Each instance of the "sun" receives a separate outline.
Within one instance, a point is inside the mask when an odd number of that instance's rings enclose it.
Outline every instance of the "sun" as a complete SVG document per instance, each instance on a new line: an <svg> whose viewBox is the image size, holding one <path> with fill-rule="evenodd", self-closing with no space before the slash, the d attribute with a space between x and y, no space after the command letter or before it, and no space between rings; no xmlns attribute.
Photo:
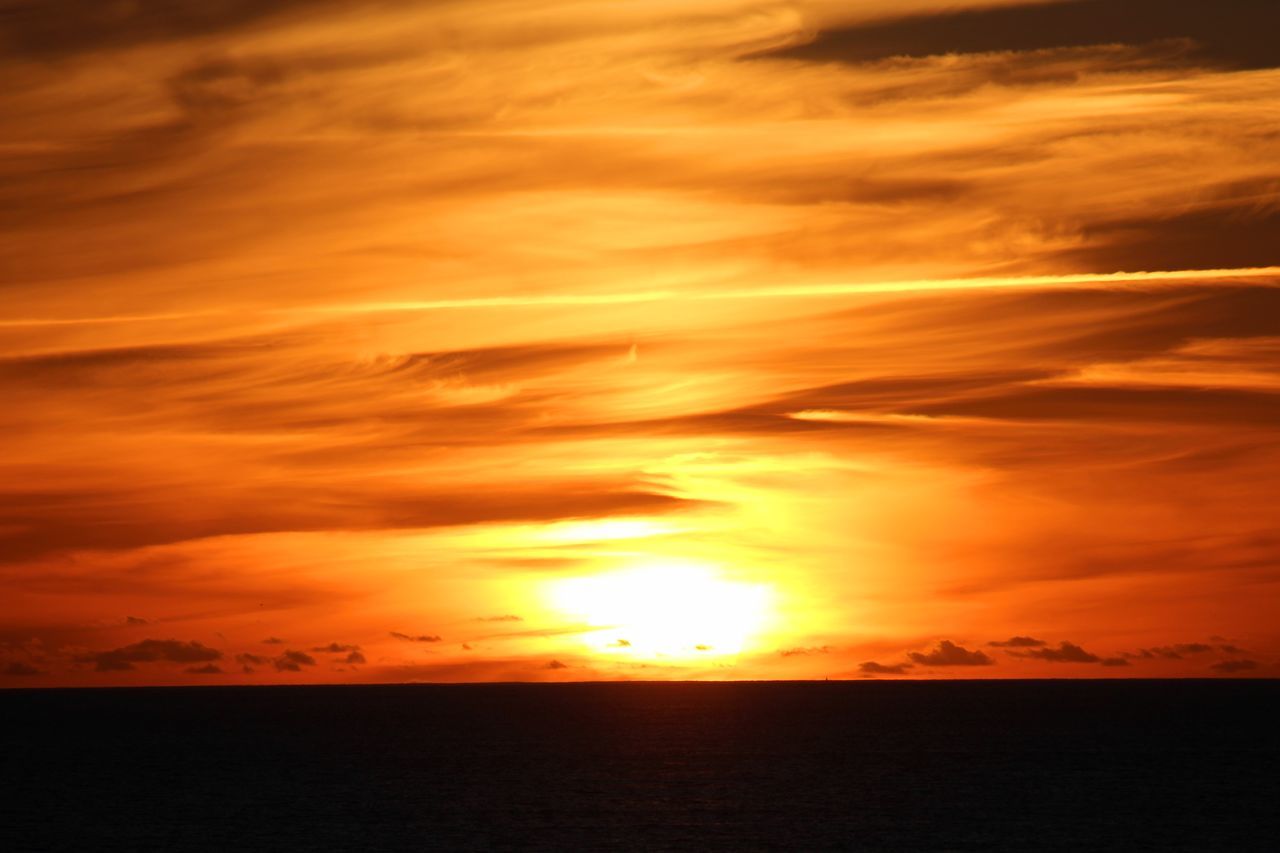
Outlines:
<svg viewBox="0 0 1280 853"><path fill-rule="evenodd" d="M598 653L639 658L690 658L735 655L748 649L770 621L774 594L770 586L729 580L711 567L698 564L664 562L558 581L550 585L550 604L567 617L598 628L582 635L584 642Z"/></svg>

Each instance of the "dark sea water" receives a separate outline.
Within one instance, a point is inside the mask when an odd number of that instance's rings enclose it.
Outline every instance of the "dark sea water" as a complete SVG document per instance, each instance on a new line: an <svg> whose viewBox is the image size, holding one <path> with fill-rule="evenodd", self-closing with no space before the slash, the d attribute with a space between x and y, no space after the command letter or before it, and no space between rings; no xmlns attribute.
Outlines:
<svg viewBox="0 0 1280 853"><path fill-rule="evenodd" d="M135 851L158 850L974 850L1280 850L1280 681L1052 681L1044 682L869 682L287 687L0 691L3 749L0 800L0 850Z"/></svg>

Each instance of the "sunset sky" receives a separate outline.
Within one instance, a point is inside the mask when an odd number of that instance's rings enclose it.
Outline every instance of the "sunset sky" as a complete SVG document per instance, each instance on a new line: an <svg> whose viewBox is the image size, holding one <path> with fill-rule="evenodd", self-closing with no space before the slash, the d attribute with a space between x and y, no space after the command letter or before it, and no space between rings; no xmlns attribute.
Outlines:
<svg viewBox="0 0 1280 853"><path fill-rule="evenodd" d="M1280 676L1280 38L1276 0L114 0L0 0L0 686L516 680Z"/></svg>

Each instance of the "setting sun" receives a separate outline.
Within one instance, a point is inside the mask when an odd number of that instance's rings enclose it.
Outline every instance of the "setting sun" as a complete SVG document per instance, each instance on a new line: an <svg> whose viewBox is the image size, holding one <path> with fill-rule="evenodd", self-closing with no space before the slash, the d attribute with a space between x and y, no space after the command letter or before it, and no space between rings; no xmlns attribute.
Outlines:
<svg viewBox="0 0 1280 853"><path fill-rule="evenodd" d="M726 579L713 569L695 564L663 563L559 581L551 585L549 597L554 608L597 629L583 634L583 641L597 653L626 655L639 658L677 658L733 655L749 649L770 620L774 593L770 587Z"/></svg>

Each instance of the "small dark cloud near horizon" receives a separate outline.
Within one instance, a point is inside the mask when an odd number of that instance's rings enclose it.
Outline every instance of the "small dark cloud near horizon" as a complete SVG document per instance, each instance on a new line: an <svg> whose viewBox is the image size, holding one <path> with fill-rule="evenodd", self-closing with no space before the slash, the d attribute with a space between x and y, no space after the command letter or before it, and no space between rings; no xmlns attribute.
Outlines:
<svg viewBox="0 0 1280 853"><path fill-rule="evenodd" d="M248 653L242 653L235 656L236 662L246 665L264 665L270 662L270 657Z"/></svg>
<svg viewBox="0 0 1280 853"><path fill-rule="evenodd" d="M218 666L214 664L205 664L207 665L196 667L189 667L184 671L191 674L223 674L224 671Z"/></svg>
<svg viewBox="0 0 1280 853"><path fill-rule="evenodd" d="M43 675L47 673L29 664L18 661L14 661L6 665L3 671L4 675L21 677Z"/></svg>
<svg viewBox="0 0 1280 853"><path fill-rule="evenodd" d="M348 664L365 664L367 661L364 655L358 650L353 650L345 657L344 662Z"/></svg>
<svg viewBox="0 0 1280 853"><path fill-rule="evenodd" d="M1103 667L1126 667L1131 665L1130 661L1122 657L1109 657L1101 660L1100 663Z"/></svg>
<svg viewBox="0 0 1280 853"><path fill-rule="evenodd" d="M631 647L632 643L628 640L623 638L619 638L614 642L609 644L610 646L620 648L624 648Z"/></svg>
<svg viewBox="0 0 1280 853"><path fill-rule="evenodd" d="M491 623L498 622L520 622L524 621L522 617L512 614L504 614L492 616L477 617L475 621L480 622L487 622Z"/></svg>
<svg viewBox="0 0 1280 853"><path fill-rule="evenodd" d="M558 660L552 660L543 666L545 669L552 670L567 669L568 665Z"/></svg>
<svg viewBox="0 0 1280 853"><path fill-rule="evenodd" d="M426 634L420 635L412 635L394 631L390 631L390 636L396 639L409 642L432 643L437 643L442 641L441 635L430 635Z"/></svg>
<svg viewBox="0 0 1280 853"><path fill-rule="evenodd" d="M264 644L273 645L283 645L288 641L277 637L272 636L260 641Z"/></svg>
<svg viewBox="0 0 1280 853"><path fill-rule="evenodd" d="M1241 659L1237 660L1224 660L1211 665L1209 669L1228 674L1252 671L1258 669L1259 665L1257 661L1249 659Z"/></svg>
<svg viewBox="0 0 1280 853"><path fill-rule="evenodd" d="M303 666L315 666L317 662L312 656L304 652L295 650L286 650L283 654L273 659L272 663L278 671L286 671L299 672Z"/></svg>
<svg viewBox="0 0 1280 853"><path fill-rule="evenodd" d="M1077 644L1067 641L1062 641L1057 648L1046 648L1017 652L1008 652L1015 657L1032 658L1054 663L1098 663L1102 659L1097 655L1089 652Z"/></svg>
<svg viewBox="0 0 1280 853"><path fill-rule="evenodd" d="M77 656L73 660L78 663L93 663L98 672L134 670L134 663L164 662L198 664L222 659L223 653L196 641L183 642L173 639L165 640L147 639L139 642L103 652L93 653Z"/></svg>
<svg viewBox="0 0 1280 853"><path fill-rule="evenodd" d="M859 671L867 675L900 675L905 674L908 670L913 668L913 664L909 663L888 664L884 664L874 661L867 661L859 664Z"/></svg>
<svg viewBox="0 0 1280 853"><path fill-rule="evenodd" d="M352 644L341 644L336 642L332 642L325 646L313 647L310 651L318 653L347 654L345 653L355 652L360 650L360 646Z"/></svg>
<svg viewBox="0 0 1280 853"><path fill-rule="evenodd" d="M1213 651L1213 647L1205 643L1194 642L1196 643L1182 643L1139 649L1137 653L1125 653L1125 657L1132 659L1155 659L1182 660L1186 655L1205 654ZM1221 648L1230 654L1240 651L1233 646Z"/></svg>
<svg viewBox="0 0 1280 853"><path fill-rule="evenodd" d="M131 616L126 616L124 623L127 626L143 626L151 624L151 621L141 617Z"/></svg>
<svg viewBox="0 0 1280 853"><path fill-rule="evenodd" d="M1028 636L1015 636L1003 641L991 641L987 645L991 647L1006 648L1033 648L1046 646L1047 642Z"/></svg>
<svg viewBox="0 0 1280 853"><path fill-rule="evenodd" d="M995 661L981 650L969 650L956 644L949 640L942 640L934 649L926 653L912 652L907 656L915 663L926 666L981 666L994 665Z"/></svg>

